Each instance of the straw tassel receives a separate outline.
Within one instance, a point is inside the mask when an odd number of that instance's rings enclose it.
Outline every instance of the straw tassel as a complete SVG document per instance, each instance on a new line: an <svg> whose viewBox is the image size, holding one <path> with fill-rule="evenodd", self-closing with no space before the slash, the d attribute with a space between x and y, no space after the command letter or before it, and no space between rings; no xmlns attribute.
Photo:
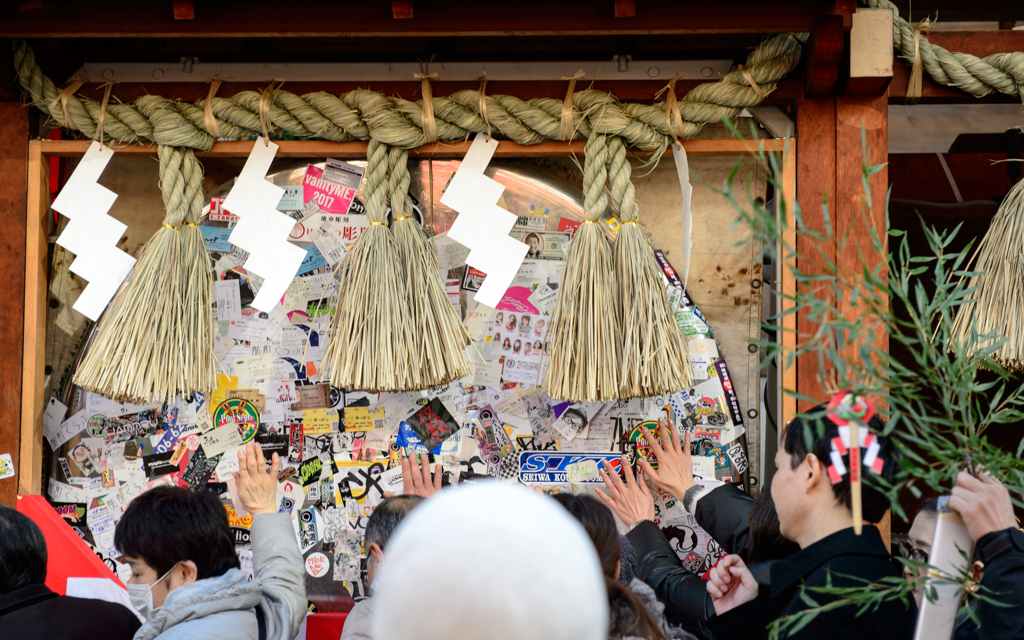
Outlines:
<svg viewBox="0 0 1024 640"><path fill-rule="evenodd" d="M408 151L397 147L391 147L389 153L390 170L388 192L393 218L391 230L397 244L405 274L403 281L409 304L407 315L412 331L412 356L409 380L410 390L434 387L468 376L471 370L463 354L468 342L468 335L448 297L441 278L436 253L413 214L411 201L408 195L410 176L408 169Z"/></svg>
<svg viewBox="0 0 1024 640"><path fill-rule="evenodd" d="M619 332L615 301L614 264L610 248L598 221L607 207L608 200L605 190L607 179L608 148L607 135L591 134L586 143L583 187L585 220L576 231L566 256L566 263L550 325L551 355L543 386L549 396L558 400L581 402L606 401L616 399L619 393L618 376L620 355Z"/></svg>
<svg viewBox="0 0 1024 640"><path fill-rule="evenodd" d="M626 145L620 136L609 138L609 177L612 207L621 221L614 244L614 252L618 291L616 302L623 345L620 378L620 398L646 397L677 392L693 385L692 370L685 339L671 312L665 286L651 246L637 223L639 211L631 178L631 166L626 155Z"/></svg>
<svg viewBox="0 0 1024 640"><path fill-rule="evenodd" d="M186 220L197 220L202 206L201 168L190 149L159 146L161 192L167 209L163 224L143 248L133 271L102 318L87 353L74 377L74 382L86 389L121 402L145 403L168 401L176 395L212 390L213 385L212 366L212 353L209 262L204 241L200 247L183 248L181 229ZM207 293L194 292L186 294L191 287L204 287Z"/></svg>
<svg viewBox="0 0 1024 640"><path fill-rule="evenodd" d="M400 260L398 247L386 223L385 200L388 189L388 150L386 144L371 139L368 146L367 180L364 193L370 225L352 245L341 266L338 301L330 338L320 370L327 372L332 386L375 392L391 392L417 389L412 371L416 356L408 314L409 302L403 280L405 275Z"/></svg>
<svg viewBox="0 0 1024 640"><path fill-rule="evenodd" d="M1014 185L1000 206L977 250L977 261L972 270L984 273L971 278L969 287L981 286L970 296L973 300L960 306L954 322L953 335L955 340L972 351L976 351L992 343L978 340L979 337L993 332L1007 339L990 357L1003 367L1012 371L1024 371L1024 323L1020 322L1024 314L1024 212L1024 179Z"/></svg>

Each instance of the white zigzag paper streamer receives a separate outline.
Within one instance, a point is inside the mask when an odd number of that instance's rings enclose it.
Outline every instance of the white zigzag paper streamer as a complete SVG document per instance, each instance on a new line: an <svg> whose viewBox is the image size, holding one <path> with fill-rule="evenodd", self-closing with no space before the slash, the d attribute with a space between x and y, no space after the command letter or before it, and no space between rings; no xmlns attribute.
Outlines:
<svg viewBox="0 0 1024 640"><path fill-rule="evenodd" d="M88 284L72 307L93 321L98 319L136 262L135 258L115 247L128 227L107 214L118 195L97 183L115 151L94 141L53 203L51 207L70 219L56 243L77 256L69 270L86 280Z"/></svg>
<svg viewBox="0 0 1024 640"><path fill-rule="evenodd" d="M276 207L285 190L265 179L279 146L259 136L238 179L223 203L223 208L240 217L228 240L233 244L249 252L249 257L243 266L246 270L262 277L264 281L252 304L257 310L269 312L279 303L306 255L305 251L287 240L295 224L294 219L278 211Z"/></svg>
<svg viewBox="0 0 1024 640"><path fill-rule="evenodd" d="M498 140L487 140L483 133L478 133L465 157L442 197L440 202L460 213L448 233L448 237L471 249L466 261L472 267L482 270L487 275L475 297L476 302L495 308L515 278L529 247L508 235L518 217L496 205L506 187L482 174L498 146Z"/></svg>

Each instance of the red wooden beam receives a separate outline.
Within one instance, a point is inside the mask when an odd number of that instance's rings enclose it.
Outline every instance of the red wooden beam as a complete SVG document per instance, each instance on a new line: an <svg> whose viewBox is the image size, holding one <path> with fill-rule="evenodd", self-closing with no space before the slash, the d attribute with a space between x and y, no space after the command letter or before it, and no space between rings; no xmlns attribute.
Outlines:
<svg viewBox="0 0 1024 640"><path fill-rule="evenodd" d="M194 10L192 2L189 0L183 1L173 1L173 15L175 20L194 20Z"/></svg>
<svg viewBox="0 0 1024 640"><path fill-rule="evenodd" d="M5 150L0 159L0 228L0 266L5 290L4 321L0 323L0 454L10 454L16 471L19 467L22 414L22 369L24 337L26 238L26 216L28 181L28 148L30 112L18 102L2 102L0 106L0 147ZM16 475L0 481L0 503L14 507L20 478Z"/></svg>
<svg viewBox="0 0 1024 640"><path fill-rule="evenodd" d="M635 0L615 0L614 4L615 16L617 18L630 18L635 17Z"/></svg>
<svg viewBox="0 0 1024 640"><path fill-rule="evenodd" d="M393 19L409 19L413 18L413 6L411 1L404 1L396 0L392 2L392 13Z"/></svg>
<svg viewBox="0 0 1024 640"><path fill-rule="evenodd" d="M851 0L784 0L772 3L745 2L727 11L721 3L689 3L676 0L645 0L642 14L628 20L617 19L606 3L589 0L526 0L510 3L483 3L472 0L436 0L414 20L395 20L392 12L374 2L340 4L331 0L307 0L300 11L281 11L280 3L267 0L205 3L193 20L175 20L162 3L133 0L110 0L99 13L91 3L61 2L59 11L19 11L17 3L0 3L0 37L55 38L148 38L233 38L366 37L410 36L434 37L467 36L531 36L717 33L766 33L811 31L818 15L843 12Z"/></svg>
<svg viewBox="0 0 1024 640"><path fill-rule="evenodd" d="M812 98L820 98L832 93L838 80L844 47L844 15L824 15L816 18L814 27L804 52L805 76L805 96Z"/></svg>

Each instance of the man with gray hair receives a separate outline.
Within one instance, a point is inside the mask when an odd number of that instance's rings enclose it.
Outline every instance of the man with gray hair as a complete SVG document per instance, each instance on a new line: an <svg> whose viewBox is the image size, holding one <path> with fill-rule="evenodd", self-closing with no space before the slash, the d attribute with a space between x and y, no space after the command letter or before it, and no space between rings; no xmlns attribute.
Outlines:
<svg viewBox="0 0 1024 640"><path fill-rule="evenodd" d="M408 513L422 501L422 497L415 495L399 495L387 498L379 504L368 519L364 537L364 547L367 558L367 588L371 588L384 554L384 550L395 531ZM371 626L376 598L366 597L357 602L346 618L341 640L372 640Z"/></svg>

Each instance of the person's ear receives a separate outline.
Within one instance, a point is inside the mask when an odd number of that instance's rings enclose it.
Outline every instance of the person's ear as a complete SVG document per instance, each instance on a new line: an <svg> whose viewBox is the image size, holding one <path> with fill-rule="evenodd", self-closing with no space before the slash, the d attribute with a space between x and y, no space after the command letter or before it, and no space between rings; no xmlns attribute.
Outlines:
<svg viewBox="0 0 1024 640"><path fill-rule="evenodd" d="M192 560L185 560L179 564L177 571L179 570L182 586L196 582L198 579L198 567Z"/></svg>
<svg viewBox="0 0 1024 640"><path fill-rule="evenodd" d="M804 481L805 485L805 491L808 493L816 489L823 480L825 476L825 468L815 454L809 452L800 468L801 477Z"/></svg>
<svg viewBox="0 0 1024 640"><path fill-rule="evenodd" d="M368 556L372 557L376 563L380 563L383 558L383 551L381 547L376 543L371 543L368 550Z"/></svg>

